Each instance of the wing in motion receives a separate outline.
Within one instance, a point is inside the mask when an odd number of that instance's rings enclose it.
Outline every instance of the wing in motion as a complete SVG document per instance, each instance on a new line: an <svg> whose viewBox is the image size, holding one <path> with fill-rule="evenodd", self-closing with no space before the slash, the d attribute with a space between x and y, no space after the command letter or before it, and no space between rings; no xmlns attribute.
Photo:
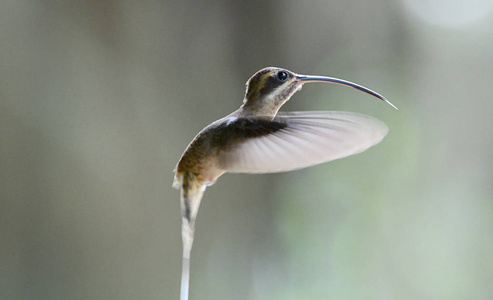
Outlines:
<svg viewBox="0 0 493 300"><path fill-rule="evenodd" d="M238 122L237 130L242 131L237 133L242 139L230 147L223 147L219 155L219 167L229 172L242 173L266 173L290 171L326 162L359 153L380 142L388 132L388 127L382 122L372 117L360 114L348 112L325 112L301 112L279 113L272 121L263 119L248 119L249 126L243 126L245 119L238 119L232 122Z"/></svg>

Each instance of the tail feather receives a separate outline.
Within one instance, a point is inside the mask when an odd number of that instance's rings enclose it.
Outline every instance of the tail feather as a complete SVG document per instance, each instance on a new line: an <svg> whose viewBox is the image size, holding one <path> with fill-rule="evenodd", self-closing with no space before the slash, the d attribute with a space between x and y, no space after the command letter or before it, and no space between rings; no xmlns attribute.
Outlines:
<svg viewBox="0 0 493 300"><path fill-rule="evenodd" d="M195 227L195 222L202 197L205 189L205 185L195 181L192 176L185 174L182 179L181 198L182 220L182 235L184 248L191 249L193 242L194 233Z"/></svg>
<svg viewBox="0 0 493 300"><path fill-rule="evenodd" d="M182 266L181 295L181 300L187 300L188 296L190 268L190 255L193 243L195 227L195 222L198 211L205 187L206 186L195 180L192 174L185 173L181 179L181 198L182 220L183 259Z"/></svg>

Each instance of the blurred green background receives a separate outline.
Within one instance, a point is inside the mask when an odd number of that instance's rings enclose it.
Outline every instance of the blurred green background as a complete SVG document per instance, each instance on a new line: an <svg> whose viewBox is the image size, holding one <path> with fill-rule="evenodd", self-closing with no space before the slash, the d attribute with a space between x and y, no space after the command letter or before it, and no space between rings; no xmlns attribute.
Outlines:
<svg viewBox="0 0 493 300"><path fill-rule="evenodd" d="M263 175L227 174L206 191L198 218L195 244L192 253L191 299L491 299L493 292L493 121L493 2L487 0L453 1L410 0L304 1L65 1L4 0L0 4L0 299L178 299L181 264L181 249L179 192L171 188L175 164L194 135L206 125L241 106L246 80L261 67L280 66L300 73L326 75L355 81L381 93L399 107L399 111L361 92L344 87L319 84L306 85L282 110L348 110L375 116L388 124L391 130L382 143L359 155L291 173Z"/></svg>

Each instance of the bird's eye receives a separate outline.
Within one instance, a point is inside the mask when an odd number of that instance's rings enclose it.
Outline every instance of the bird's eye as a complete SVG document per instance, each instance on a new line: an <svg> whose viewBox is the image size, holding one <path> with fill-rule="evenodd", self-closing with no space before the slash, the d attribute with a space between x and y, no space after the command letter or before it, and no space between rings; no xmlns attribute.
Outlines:
<svg viewBox="0 0 493 300"><path fill-rule="evenodd" d="M289 77L288 73L285 71L279 71L277 74L277 78L281 81L286 81Z"/></svg>

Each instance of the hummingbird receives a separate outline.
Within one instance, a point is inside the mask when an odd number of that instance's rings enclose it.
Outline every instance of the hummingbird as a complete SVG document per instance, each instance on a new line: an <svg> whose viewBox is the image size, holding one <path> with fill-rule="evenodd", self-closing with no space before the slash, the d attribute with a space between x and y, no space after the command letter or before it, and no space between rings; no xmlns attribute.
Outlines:
<svg viewBox="0 0 493 300"><path fill-rule="evenodd" d="M277 112L305 83L322 82L343 85L358 89L382 100L397 109L394 105L381 95L361 85L337 78L330 77L298 74L282 68L268 67L257 71L246 83L246 92L241 107L227 116L212 123L200 131L187 147L176 166L173 187L180 190L183 250L181 288L181 300L188 299L190 264L190 255L194 238L195 222L203 194L207 186L214 184L218 178L226 172L237 173L269 173L290 171L307 167L359 153L380 142L388 132L388 127L382 122L370 116L349 112L324 111L288 112Z"/></svg>

